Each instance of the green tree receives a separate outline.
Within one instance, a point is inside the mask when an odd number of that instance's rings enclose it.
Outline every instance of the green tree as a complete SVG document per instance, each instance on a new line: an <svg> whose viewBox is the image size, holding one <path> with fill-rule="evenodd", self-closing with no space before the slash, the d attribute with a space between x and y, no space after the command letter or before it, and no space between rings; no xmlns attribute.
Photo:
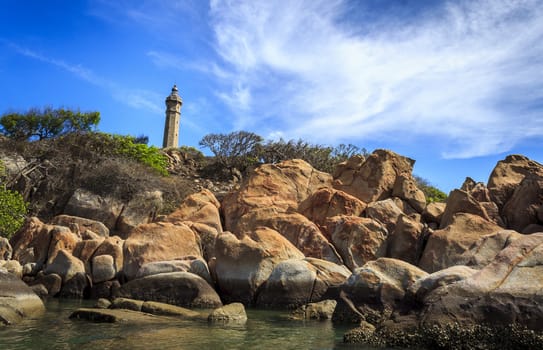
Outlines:
<svg viewBox="0 0 543 350"><path fill-rule="evenodd" d="M27 206L22 196L18 192L5 189L2 185L0 188L0 236L5 237L9 239L23 224L27 210Z"/></svg>
<svg viewBox="0 0 543 350"><path fill-rule="evenodd" d="M237 131L226 134L209 134L204 136L199 143L200 147L209 149L214 154L216 164L226 168L231 171L235 169L243 172L250 166L258 163L258 147L263 140L262 137L251 132L241 131Z"/></svg>
<svg viewBox="0 0 543 350"><path fill-rule="evenodd" d="M99 112L86 112L74 111L62 108L58 109L54 109L50 107L42 109L33 108L23 114L19 113L6 113L0 117L0 133L8 137L18 140L39 140L57 137L65 134L77 132L86 132L91 131L96 127L100 120L100 116Z"/></svg>

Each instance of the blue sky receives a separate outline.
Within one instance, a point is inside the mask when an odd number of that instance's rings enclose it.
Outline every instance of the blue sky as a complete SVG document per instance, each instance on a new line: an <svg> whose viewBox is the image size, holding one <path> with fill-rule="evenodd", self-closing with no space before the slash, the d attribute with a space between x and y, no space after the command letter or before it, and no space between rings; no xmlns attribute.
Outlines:
<svg viewBox="0 0 543 350"><path fill-rule="evenodd" d="M164 100L174 83L178 85L183 102L179 144L198 147L198 141L210 132L253 131L268 139L301 139L324 145L352 143L370 150L384 147L416 160L415 172L446 192L461 185L466 175L485 183L496 162L509 154L523 154L543 163L543 0L433 0L307 0L246 1L208 0L107 0L0 0L0 113L46 106L77 108L101 113L100 131L149 136L151 144L161 146L164 121Z"/></svg>

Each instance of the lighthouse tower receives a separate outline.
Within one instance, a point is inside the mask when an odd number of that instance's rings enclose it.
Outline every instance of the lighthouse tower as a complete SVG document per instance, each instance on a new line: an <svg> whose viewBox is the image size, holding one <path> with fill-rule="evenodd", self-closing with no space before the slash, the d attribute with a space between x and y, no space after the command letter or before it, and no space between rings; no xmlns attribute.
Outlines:
<svg viewBox="0 0 543 350"><path fill-rule="evenodd" d="M166 117L164 131L163 144L163 148L178 147L179 133L179 128L182 100L178 93L177 85L174 85L169 96L165 99L166 107Z"/></svg>

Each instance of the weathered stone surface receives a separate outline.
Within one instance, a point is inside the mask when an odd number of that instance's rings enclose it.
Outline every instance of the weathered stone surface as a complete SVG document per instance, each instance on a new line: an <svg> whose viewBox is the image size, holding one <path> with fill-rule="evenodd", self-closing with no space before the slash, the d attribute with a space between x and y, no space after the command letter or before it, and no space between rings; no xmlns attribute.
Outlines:
<svg viewBox="0 0 543 350"><path fill-rule="evenodd" d="M30 286L34 285L39 284L43 285L47 290L50 297L54 297L60 292L62 284L62 278L57 274L52 273L47 275L41 273L33 282L29 283Z"/></svg>
<svg viewBox="0 0 543 350"><path fill-rule="evenodd" d="M366 218L350 216L337 216L328 219L325 225L327 228L328 234L346 266L352 270L363 265L367 262L385 256L386 252L386 241L388 233L385 227L377 221L370 218Z"/></svg>
<svg viewBox="0 0 543 350"><path fill-rule="evenodd" d="M76 227L79 233L82 237L86 236L87 231L89 230L93 233L97 234L102 237L108 237L110 232L108 228L101 222L94 220L74 216L64 215L58 215L51 220L50 224L69 227L69 228Z"/></svg>
<svg viewBox="0 0 543 350"><path fill-rule="evenodd" d="M62 286L59 295L61 298L82 299L89 294L90 281L89 277L85 273L79 272L70 279L65 282Z"/></svg>
<svg viewBox="0 0 543 350"><path fill-rule="evenodd" d="M3 269L19 278L23 278L23 269L19 262L16 260L0 260L0 269Z"/></svg>
<svg viewBox="0 0 543 350"><path fill-rule="evenodd" d="M215 242L216 238L219 233L216 229L205 224L198 223L186 221L184 223L190 227L192 231L196 233L199 238L200 243L203 257L207 261L214 256L215 248Z"/></svg>
<svg viewBox="0 0 543 350"><path fill-rule="evenodd" d="M109 280L103 282L97 283L93 283L90 287L90 293L89 298L94 300L102 298L111 298L115 297L120 289L120 284L118 280Z"/></svg>
<svg viewBox="0 0 543 350"><path fill-rule="evenodd" d="M239 190L226 196L222 202L222 206L225 222L225 229L236 233L235 228L240 217L255 209L275 207L280 212L286 212L290 209L296 210L299 204L320 188L331 187L332 177L328 174L316 170L303 160L289 160L276 164L264 164L257 168L241 185Z"/></svg>
<svg viewBox="0 0 543 350"><path fill-rule="evenodd" d="M100 245L101 245L105 238L100 237L97 239L87 240L83 240L76 243L75 247L73 250L72 254L83 262L85 266L85 270L89 273L92 271L91 266L91 259Z"/></svg>
<svg viewBox="0 0 543 350"><path fill-rule="evenodd" d="M124 262L124 255L123 251L124 245L124 241L118 236L110 236L105 239L96 250L93 255L93 257L104 255L110 255L113 259L113 263L112 267L115 271L115 275L123 268Z"/></svg>
<svg viewBox="0 0 543 350"><path fill-rule="evenodd" d="M122 238L126 238L127 234L139 225L153 222L158 212L163 207L163 195L161 191L145 191L134 196L128 203L124 203L122 210L117 219L115 227L117 234Z"/></svg>
<svg viewBox="0 0 543 350"><path fill-rule="evenodd" d="M437 202L433 202L428 204L422 214L422 217L424 221L437 224L439 226L441 222L442 218L444 212L446 207L446 203Z"/></svg>
<svg viewBox="0 0 543 350"><path fill-rule="evenodd" d="M431 273L461 263L463 254L481 237L485 235L501 231L501 227L476 215L462 213L458 213L452 218L452 223L444 229L432 232L429 236L424 250L419 263L419 267L426 271Z"/></svg>
<svg viewBox="0 0 543 350"><path fill-rule="evenodd" d="M172 272L148 276L130 281L122 286L119 293L121 297L131 298L140 300L155 301L185 307L194 307L209 308L222 306L221 300L213 288L203 279L199 276L188 272Z"/></svg>
<svg viewBox="0 0 543 350"><path fill-rule="evenodd" d="M342 263L341 259L336 251L334 247L322 233L318 226L302 215L294 212L290 213L280 213L274 208L264 208L259 210L255 210L247 214L240 218L235 228L235 232L241 233L254 231L259 227L268 227L278 232L286 238L306 256L327 260L337 263Z"/></svg>
<svg viewBox="0 0 543 350"><path fill-rule="evenodd" d="M161 318L140 312L130 310L118 309L101 309L79 308L70 315L70 319L83 320L91 321L97 323L118 323L151 324L171 322L171 319L165 318Z"/></svg>
<svg viewBox="0 0 543 350"><path fill-rule="evenodd" d="M213 310L208 317L208 321L213 323L220 322L226 322L245 323L247 320L247 316L244 305L240 303L231 303Z"/></svg>
<svg viewBox="0 0 543 350"><path fill-rule="evenodd" d="M172 222L191 221L207 225L215 229L219 233L223 232L219 210L221 205L211 191L205 189L200 192L192 194L185 199L178 209L177 209L167 217L165 221Z"/></svg>
<svg viewBox="0 0 543 350"><path fill-rule="evenodd" d="M301 306L290 314L291 319L311 320L327 320L332 318L337 302L336 300L324 300L319 302L306 304Z"/></svg>
<svg viewBox="0 0 543 350"><path fill-rule="evenodd" d="M386 246L387 250L386 256L392 258L399 259L410 263L416 265L422 252L423 246L423 241L422 237L424 228L422 224L405 215L401 215L398 220L394 231L388 237Z"/></svg>
<svg viewBox="0 0 543 350"><path fill-rule="evenodd" d="M64 210L64 214L79 217L91 219L102 223L110 230L115 229L117 220L123 209L123 205L120 201L110 198L105 198L82 189L77 189L68 202Z"/></svg>
<svg viewBox="0 0 543 350"><path fill-rule="evenodd" d="M144 302L143 300L139 300L127 298L118 297L114 299L113 298L110 308L113 309L122 309L136 311L142 311L142 307Z"/></svg>
<svg viewBox="0 0 543 350"><path fill-rule="evenodd" d="M516 188L511 196L502 208L502 215L506 225L509 228L521 232L528 226L531 224L538 224L542 223L538 219L538 211L543 203L543 168L541 175L527 175Z"/></svg>
<svg viewBox="0 0 543 350"><path fill-rule="evenodd" d="M371 323L377 323L389 317L393 310L400 306L409 287L419 279L429 275L415 266L401 260L386 258L381 258L369 262L362 267L355 270L349 278L341 287L342 294L334 315L334 319L338 320L347 319L357 319L351 314L357 314L360 320L365 320Z"/></svg>
<svg viewBox="0 0 543 350"><path fill-rule="evenodd" d="M213 284L207 263L202 259L189 256L185 259L181 260L161 261L146 263L137 271L136 278L141 278L147 276L171 272L191 272L203 278L211 285Z"/></svg>
<svg viewBox="0 0 543 350"><path fill-rule="evenodd" d="M141 311L147 313L155 315L180 317L186 319L202 319L203 317L201 313L196 311L185 308L178 306L152 301L144 301L141 306Z"/></svg>
<svg viewBox="0 0 543 350"><path fill-rule="evenodd" d="M337 170L334 179L334 188L338 189L350 194L366 203L373 202L389 198L391 195L398 176L404 175L410 176L414 162L414 160L401 156L393 152L385 150L376 150L363 161L358 157L348 161L342 169L342 171Z"/></svg>
<svg viewBox="0 0 543 350"><path fill-rule="evenodd" d="M404 214L401 210L396 204L393 199L389 198L389 199L378 201L377 202L369 203L366 209L366 216L375 220L376 220L385 225L387 232L391 233L395 230L396 224L399 217Z"/></svg>
<svg viewBox="0 0 543 350"><path fill-rule="evenodd" d="M37 218L35 217L31 217L26 220L22 227L14 234L10 240L10 243L13 249L12 259L17 260L23 265L27 263L37 263L40 268L46 261L51 240L50 232L53 226L46 225Z"/></svg>
<svg viewBox="0 0 543 350"><path fill-rule="evenodd" d="M427 276L421 278L416 281L409 287L408 292L417 302L423 302L427 294L440 287L448 285L463 280L472 276L477 270L471 268L463 265L457 265L433 273Z"/></svg>
<svg viewBox="0 0 543 350"><path fill-rule="evenodd" d="M327 218L339 215L354 216L359 216L365 209L367 204L357 198L342 191L329 188L323 188L314 193L299 205L298 211L310 220L318 225L322 226L325 222Z"/></svg>
<svg viewBox="0 0 543 350"><path fill-rule="evenodd" d="M14 324L19 322L24 318L37 316L43 313L45 309L43 302L28 286L17 277L9 273L4 270L0 269L0 324Z"/></svg>
<svg viewBox="0 0 543 350"><path fill-rule="evenodd" d="M400 174L396 179L392 192L392 196L400 198L404 200L419 213L422 213L426 206L426 198L424 192L417 187L417 183L410 174Z"/></svg>
<svg viewBox="0 0 543 350"><path fill-rule="evenodd" d="M46 274L50 274L54 273L62 277L63 283L73 278L76 274L80 273L85 274L85 267L82 261L73 256L69 251L59 250L54 259L45 267L44 272Z"/></svg>
<svg viewBox="0 0 543 350"><path fill-rule="evenodd" d="M113 257L110 255L97 255L92 258L92 277L93 283L98 283L107 281L115 278L117 272L114 261Z"/></svg>
<svg viewBox="0 0 543 350"><path fill-rule="evenodd" d="M440 227L442 229L446 227L452 223L454 215L458 213L466 213L475 215L479 216L487 221L492 221L488 215L484 207L474 198L467 192L461 190L455 189L450 193L448 198L446 207L441 220Z"/></svg>
<svg viewBox="0 0 543 350"><path fill-rule="evenodd" d="M482 236L458 259L457 264L466 265L476 269L481 269L486 266L495 259L496 256L505 248L522 236L522 235L515 231L509 230L504 230Z"/></svg>
<svg viewBox="0 0 543 350"><path fill-rule="evenodd" d="M245 304L253 304L257 290L267 280L275 265L284 260L293 259L303 259L304 255L285 238L277 232L268 228L259 228L254 231L238 237L231 233L225 231L217 237L216 248L216 259L214 263L214 269L221 296L227 302L241 302Z"/></svg>
<svg viewBox="0 0 543 350"><path fill-rule="evenodd" d="M100 309L108 309L111 305L111 301L105 298L98 298L94 307Z"/></svg>
<svg viewBox="0 0 543 350"><path fill-rule="evenodd" d="M188 256L201 257L201 253L197 237L193 231L187 226L181 223L153 223L151 224L142 224L132 231L126 240L124 246L124 265L123 270L125 275L129 280L134 278L139 270L144 264L155 261L166 261L170 260L183 259Z"/></svg>
<svg viewBox="0 0 543 350"><path fill-rule="evenodd" d="M47 298L48 296L48 291L46 287L42 284L35 284L31 286L30 287L35 294L43 300Z"/></svg>
<svg viewBox="0 0 543 350"><path fill-rule="evenodd" d="M185 260L181 260L159 261L151 262L143 264L136 274L135 278L140 278L148 276L162 273L177 272L188 272L190 269L190 264L191 260L187 259Z"/></svg>
<svg viewBox="0 0 543 350"><path fill-rule="evenodd" d="M292 259L283 261L276 265L267 280L262 286L258 295L256 303L258 306L273 307L284 307L289 308L298 307L307 303L320 301L328 290L330 286L339 286L349 277L350 271L343 266L336 265L330 262L314 259L301 260L299 259Z"/></svg>
<svg viewBox="0 0 543 350"><path fill-rule="evenodd" d="M60 250L71 253L72 254L78 242L82 239L68 228L63 226L53 226L50 232L51 237L51 241L49 247L47 259L47 264L51 264L55 259Z"/></svg>
<svg viewBox="0 0 543 350"><path fill-rule="evenodd" d="M488 323L494 325L509 325L513 323L539 331L543 330L543 258L543 234L538 233L521 237L512 242L496 256L494 260L480 271L461 281L436 289L428 294L424 300L424 310L421 319L424 324L432 323L445 324L456 322L463 324L473 324Z"/></svg>
<svg viewBox="0 0 543 350"><path fill-rule="evenodd" d="M513 194L516 188L528 174L543 176L543 166L540 164L522 155L509 155L503 160L498 162L496 166L493 170L489 178L487 185L492 201L496 203L501 210L505 204Z"/></svg>
<svg viewBox="0 0 543 350"><path fill-rule="evenodd" d="M10 260L12 256L13 250L10 244L8 239L4 237L0 237L0 260Z"/></svg>

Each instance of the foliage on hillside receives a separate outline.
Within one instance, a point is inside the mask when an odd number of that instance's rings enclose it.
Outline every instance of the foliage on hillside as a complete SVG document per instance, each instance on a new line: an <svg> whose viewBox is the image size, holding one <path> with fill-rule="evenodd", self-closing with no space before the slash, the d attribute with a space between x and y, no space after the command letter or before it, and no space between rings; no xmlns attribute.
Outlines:
<svg viewBox="0 0 543 350"><path fill-rule="evenodd" d="M62 108L58 109L54 109L50 107L40 109L35 108L23 113L9 113L3 114L0 118L0 133L10 138L17 140L40 140L57 137L71 133L82 133L92 131L98 124L100 120L100 116L99 112L88 112L74 111Z"/></svg>
<svg viewBox="0 0 543 350"><path fill-rule="evenodd" d="M419 176L415 175L414 177L416 182L419 189L423 191L426 197L427 203L438 202L445 202L447 198L447 194L443 192L436 187L431 185L429 181Z"/></svg>
<svg viewBox="0 0 543 350"><path fill-rule="evenodd" d="M236 169L243 172L256 165L263 163L276 163L290 159L303 159L319 170L332 173L336 165L356 154L368 155L366 150L351 144L347 145L342 144L336 147L318 145L310 143L300 139L286 141L282 139L276 141L270 140L264 143L264 139L256 134L244 131L237 131L227 134L209 134L203 137L199 144L204 148L208 148L214 155L214 162L217 166L226 168L230 170Z"/></svg>
<svg viewBox="0 0 543 350"><path fill-rule="evenodd" d="M14 233L21 227L24 222L24 219L27 212L27 205L22 197L20 193L6 189L5 184L5 180L7 175L5 167L2 161L0 159L0 237L5 237L9 239L13 233Z"/></svg>

